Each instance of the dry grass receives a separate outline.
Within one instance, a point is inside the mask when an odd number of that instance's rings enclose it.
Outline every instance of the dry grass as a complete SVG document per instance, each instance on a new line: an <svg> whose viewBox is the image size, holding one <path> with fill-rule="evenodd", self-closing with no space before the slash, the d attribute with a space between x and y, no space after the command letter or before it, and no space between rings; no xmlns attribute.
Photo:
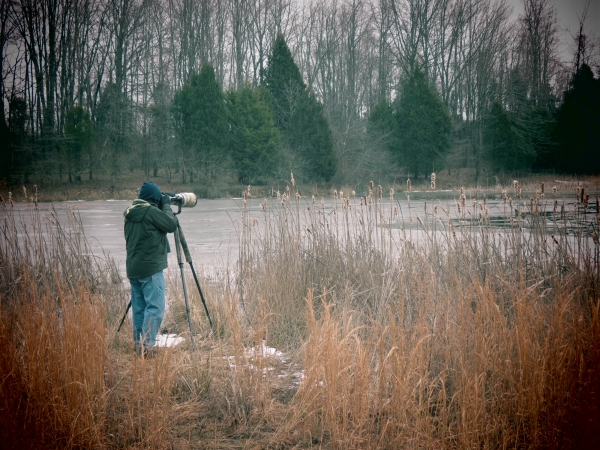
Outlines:
<svg viewBox="0 0 600 450"><path fill-rule="evenodd" d="M598 215L594 199L572 203L557 197L556 210L551 188L546 185L545 197L519 198L511 185L505 202L492 215L485 200L459 199L451 203L431 202L403 209L376 185L363 198L344 188L332 206L296 196L295 185L258 213L242 210L239 260L235 273L200 278L215 328L210 330L192 280L187 280L197 350L192 352L189 343L164 350L152 360L133 357L130 327L115 333L128 298L110 260L91 258L76 214L69 214L70 223L62 225L54 217L40 218L33 204L28 228L5 206L0 245L0 326L1 436L8 448L391 448L598 448L600 444L600 343ZM167 282L171 305L162 327L189 338L179 273L175 270ZM263 343L286 351L283 355L270 355Z"/></svg>

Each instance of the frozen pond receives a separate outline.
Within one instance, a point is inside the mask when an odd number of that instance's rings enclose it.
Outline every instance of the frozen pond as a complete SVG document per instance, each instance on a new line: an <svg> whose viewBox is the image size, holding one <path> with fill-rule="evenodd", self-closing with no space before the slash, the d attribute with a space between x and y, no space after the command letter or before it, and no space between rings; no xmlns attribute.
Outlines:
<svg viewBox="0 0 600 450"><path fill-rule="evenodd" d="M242 229L240 220L244 209L242 199L199 199L196 208L184 208L178 217L197 271L219 271L233 266L238 258L238 234ZM455 225L471 221L478 225L481 212L486 210L492 226L501 228L510 222L509 216L514 216L516 208L525 215L529 208L529 199L515 200L512 209L500 199L487 199L483 208L483 195L477 199L469 198L461 215L457 214L456 202L460 195L457 191L444 194L439 192L437 198L420 199L417 193L411 194L411 202L407 202L405 193L397 193L393 204L385 197L380 205L392 228L399 231L411 229L413 239L419 240L419 224L416 218L428 216L431 221L433 213L440 218L439 223L447 222L448 217L444 211L448 211ZM39 203L39 213L48 215L53 205L62 222L70 208L79 213L84 229L95 255L101 258L105 250L113 258L121 274L125 276L125 243L123 231L123 213L132 202L108 200L104 201L86 201L47 203ZM333 226L342 224L335 217L343 213L341 200L326 198L322 207L320 196L313 205L311 198L301 198L297 205L302 217L307 208L322 208L324 218ZM247 211L251 221L264 222L264 214L261 205L265 199L248 199ZM554 199L547 198L538 206L545 216L550 228L558 224L553 213ZM27 223L32 204L15 203L14 212L17 219ZM594 201L583 215L584 227L589 227L597 217L596 205ZM559 205L565 204L565 211L573 213L574 194L566 198L558 198ZM169 237L172 249L169 258L170 269L176 269L177 263L172 233ZM349 198L350 206L356 210L360 210L360 198ZM267 204L270 208L279 206L277 198L268 198ZM296 201L292 198L287 203L295 209ZM398 214L393 213L395 207Z"/></svg>

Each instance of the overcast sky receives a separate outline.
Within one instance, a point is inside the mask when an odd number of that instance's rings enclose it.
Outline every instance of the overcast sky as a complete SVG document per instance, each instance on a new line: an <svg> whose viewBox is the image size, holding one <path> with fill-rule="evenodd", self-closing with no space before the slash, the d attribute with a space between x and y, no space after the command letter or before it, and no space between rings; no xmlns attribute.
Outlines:
<svg viewBox="0 0 600 450"><path fill-rule="evenodd" d="M579 20L585 7L588 3L588 0L550 0L550 4L554 4L557 14L562 42L562 61L571 61L574 50L573 40L571 36L577 34L579 27ZM585 23L586 25L586 34L594 40L600 40L600 0L590 0ZM513 13L515 17L523 13L523 0L509 0L513 7Z"/></svg>

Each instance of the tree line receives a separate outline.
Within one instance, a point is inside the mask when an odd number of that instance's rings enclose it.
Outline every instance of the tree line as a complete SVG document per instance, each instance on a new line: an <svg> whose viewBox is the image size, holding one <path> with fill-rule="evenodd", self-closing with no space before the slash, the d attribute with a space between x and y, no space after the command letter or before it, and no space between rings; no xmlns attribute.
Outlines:
<svg viewBox="0 0 600 450"><path fill-rule="evenodd" d="M33 174L39 182L77 181L101 174L114 178L128 170L144 169L146 176L178 176L182 182L231 177L243 183L267 183L292 171L307 182L334 182L355 183L372 178L384 180L400 173L421 176L443 168L489 168L505 170L557 170L599 172L598 139L600 108L597 77L598 59L585 28L585 12L574 41L573 63L560 62L557 16L548 0L523 0L524 13L514 21L507 0L0 0L0 57L2 61L0 135L3 177L27 181Z"/></svg>

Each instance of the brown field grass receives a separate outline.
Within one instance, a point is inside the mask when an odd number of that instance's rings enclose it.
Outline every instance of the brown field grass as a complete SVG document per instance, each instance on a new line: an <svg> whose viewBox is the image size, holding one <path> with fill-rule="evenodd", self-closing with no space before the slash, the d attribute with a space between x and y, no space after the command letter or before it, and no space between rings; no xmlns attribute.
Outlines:
<svg viewBox="0 0 600 450"><path fill-rule="evenodd" d="M546 182L546 197L517 199L513 186L508 186L507 214L503 228L491 223L484 200L466 199L430 205L426 211L400 211L389 199L389 191L375 187L363 197L345 188L330 207L298 197L294 186L258 213L242 210L239 261L234 275L220 279L200 278L215 327L210 330L198 295L190 287L190 298L197 350L192 352L189 343L161 350L154 360L134 357L130 327L115 333L128 298L111 260L84 257L89 251L76 212L64 227L52 216L43 218L31 204L32 226L26 229L5 204L0 241L0 412L0 437L7 448L363 448L489 448L598 448L600 444L600 333L598 213L593 200L580 199L562 211ZM190 338L180 282L174 275L167 283L171 305L162 327ZM541 191L539 184L523 190ZM273 355L269 346L284 351Z"/></svg>

